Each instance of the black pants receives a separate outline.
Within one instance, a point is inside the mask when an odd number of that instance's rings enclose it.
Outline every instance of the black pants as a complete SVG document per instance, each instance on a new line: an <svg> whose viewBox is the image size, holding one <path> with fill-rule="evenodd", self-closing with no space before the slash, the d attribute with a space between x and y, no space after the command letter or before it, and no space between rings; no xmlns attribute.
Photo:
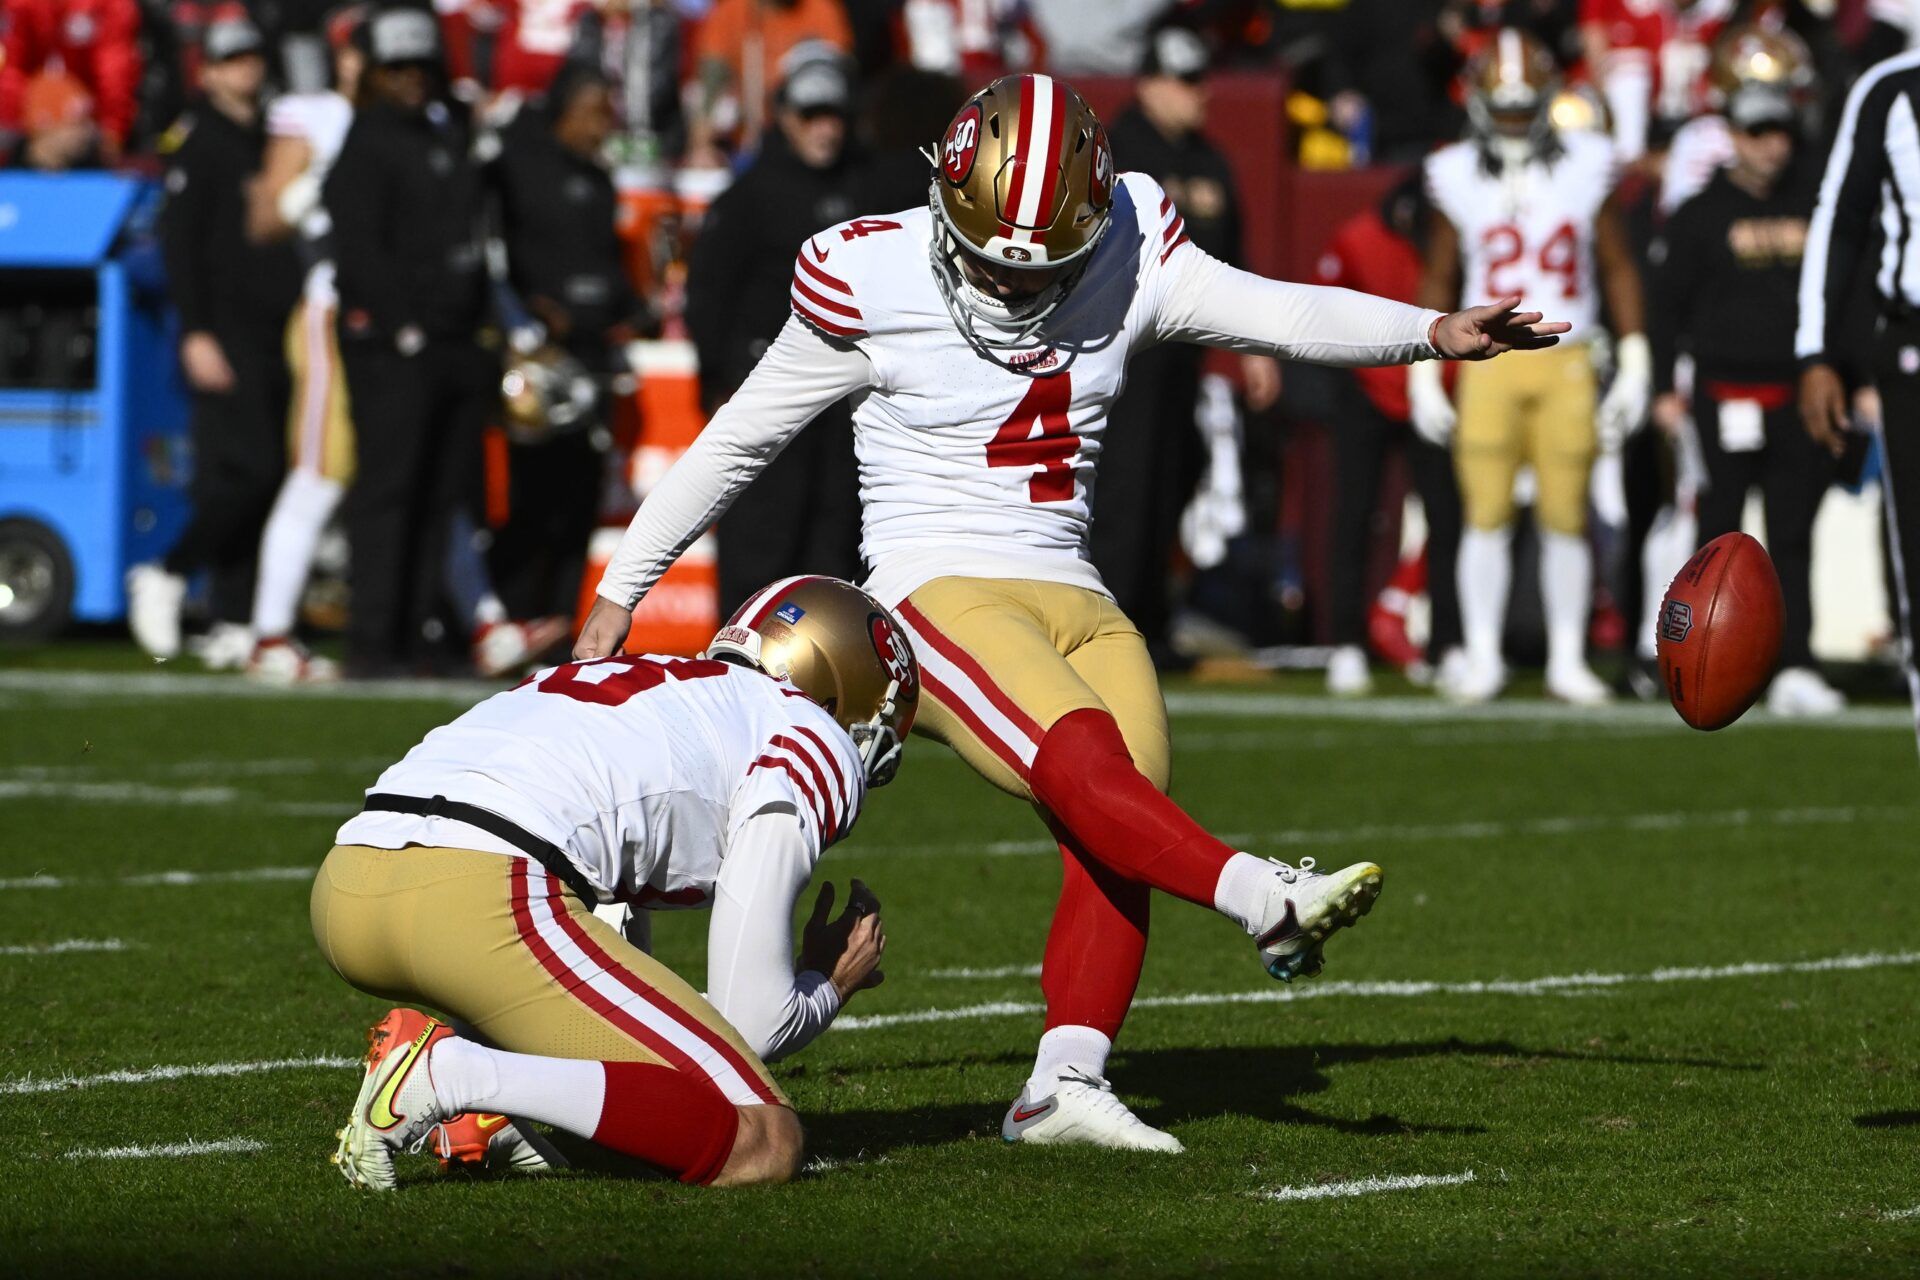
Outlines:
<svg viewBox="0 0 1920 1280"><path fill-rule="evenodd" d="M1170 561L1178 537L1180 517L1204 470L1206 451L1195 420L1204 353L1194 346L1171 345L1149 349L1130 363L1126 388L1109 411L1094 489L1090 550L1094 564L1118 604L1156 653L1164 646L1171 618Z"/></svg>
<svg viewBox="0 0 1920 1280"><path fill-rule="evenodd" d="M738 497L721 520L718 529L718 574L721 617L726 618L755 591L774 581L797 574L822 574L856 580L860 577L858 476L849 407L844 402L830 407L806 427Z"/></svg>
<svg viewBox="0 0 1920 1280"><path fill-rule="evenodd" d="M1920 681L1914 677L1914 630L1920 618L1920 320L1887 324L1876 349L1875 378L1882 402L1885 485L1893 528L1889 531L1897 599L1896 611L1906 639L1910 681L1915 681L1916 697L1920 699Z"/></svg>
<svg viewBox="0 0 1920 1280"><path fill-rule="evenodd" d="M508 451L509 505L507 522L495 532L489 558L495 589L513 618L573 615L586 555L598 518L605 454L595 446L590 432L576 431L536 444L511 444Z"/></svg>
<svg viewBox="0 0 1920 1280"><path fill-rule="evenodd" d="M214 620L245 623L249 619L260 535L286 469L286 417L289 378L280 346L281 325L265 317L252 322L220 327L215 334L235 375L234 389L223 394L194 393L191 426L194 465L190 489L192 516L163 563L169 572L186 577L203 569L210 571L210 611Z"/></svg>
<svg viewBox="0 0 1920 1280"><path fill-rule="evenodd" d="M439 611L445 592L446 543L453 512L463 506L478 511L481 479L481 433L488 410L497 403L498 365L474 342L435 339L413 357L401 356L387 340L343 336L340 346L355 420L356 476L347 507L347 527L351 544L351 614L348 630L348 661L359 672L375 674L425 658L424 623Z"/></svg>
<svg viewBox="0 0 1920 1280"><path fill-rule="evenodd" d="M1432 661L1461 643L1456 564L1462 525L1461 502L1450 453L1420 438L1407 423L1391 421L1348 377L1342 396L1340 420L1332 428L1337 488L1330 555L1331 636L1336 645L1365 645L1367 633L1369 546L1380 515L1380 484L1387 453L1397 439L1403 441L1414 486L1423 506L1428 527L1427 579L1432 621L1427 653Z"/></svg>
<svg viewBox="0 0 1920 1280"><path fill-rule="evenodd" d="M1701 544L1738 529L1749 490L1759 487L1764 505L1768 549L1782 584L1784 623L1780 666L1811 666L1811 567L1812 527L1821 501L1835 474L1835 461L1806 434L1793 401L1763 414L1764 444L1760 449L1728 453L1721 441L1719 405L1701 379L1703 386L1696 391L1693 414L1709 478L1709 488L1699 501L1698 540Z"/></svg>

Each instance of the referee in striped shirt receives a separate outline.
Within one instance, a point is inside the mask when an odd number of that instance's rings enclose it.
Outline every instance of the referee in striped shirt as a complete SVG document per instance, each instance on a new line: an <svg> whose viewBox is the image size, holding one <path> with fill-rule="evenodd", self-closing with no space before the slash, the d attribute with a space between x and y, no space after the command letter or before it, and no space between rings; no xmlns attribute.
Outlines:
<svg viewBox="0 0 1920 1280"><path fill-rule="evenodd" d="M1920 675L1915 669L1913 636L1920 576L1920 245L1915 239L1920 225L1920 52L1908 52L1874 65L1852 88L1825 173L1802 264L1796 351L1801 366L1799 407L1808 433L1839 457L1847 452L1852 431L1846 386L1837 366L1845 362L1848 305L1871 249L1878 243L1878 259L1871 263L1880 319L1872 357L1872 378L1882 402L1882 440L1894 576L1904 639L1903 656L1920 732Z"/></svg>

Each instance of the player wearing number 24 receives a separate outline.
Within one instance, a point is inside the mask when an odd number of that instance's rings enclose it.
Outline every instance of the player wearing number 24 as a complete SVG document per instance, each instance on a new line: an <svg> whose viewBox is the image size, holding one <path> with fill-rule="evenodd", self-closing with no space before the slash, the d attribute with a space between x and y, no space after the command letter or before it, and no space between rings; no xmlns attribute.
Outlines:
<svg viewBox="0 0 1920 1280"><path fill-rule="evenodd" d="M1452 444L1466 523L1457 562L1466 661L1448 665L1442 691L1460 702L1481 702L1498 695L1506 682L1500 642L1508 598L1516 474L1530 464L1538 485L1532 514L1540 532L1540 586L1548 633L1547 691L1576 705L1604 702L1609 691L1584 661L1592 569L1585 531L1588 485L1597 449L1613 452L1645 419L1651 393L1652 355L1644 333L1642 287L1621 216L1609 202L1617 170L1613 143L1602 134L1557 128L1551 112L1561 85L1553 57L1541 42L1518 29L1504 29L1464 72L1472 136L1429 156L1424 175L1436 210L1419 300L1448 306L1463 290L1518 294L1550 303L1571 326L1565 345L1550 354L1462 370L1456 409L1434 364L1409 370L1409 397L1415 429L1438 445ZM1598 397L1591 341L1597 331L1602 294L1616 334L1614 375L1604 399Z"/></svg>
<svg viewBox="0 0 1920 1280"><path fill-rule="evenodd" d="M1176 1152L1178 1140L1143 1123L1111 1092L1103 1072L1141 971L1152 888L1222 912L1254 937L1262 965L1281 979L1318 972L1323 938L1372 906L1382 875L1367 861L1328 876L1238 853L1210 836L1164 796L1170 760L1165 711L1145 645L1103 586L1086 553L1091 493L1107 418L1132 352L1155 342L1185 341L1332 365L1484 358L1554 344L1567 326L1517 311L1517 295L1446 315L1340 289L1276 282L1220 264L1188 241L1173 203L1149 176L1117 172L1104 127L1071 87L1044 75L1000 78L962 105L933 154L928 206L831 226L798 247L791 293L793 316L743 385L641 507L601 582L575 656L608 655L622 646L634 606L668 566L821 408L852 395L870 592L900 615L924 674L919 730L951 747L990 783L1034 804L1061 847L1065 879L1041 974L1048 1021L1034 1069L1002 1126L1008 1142L1079 1142Z"/></svg>

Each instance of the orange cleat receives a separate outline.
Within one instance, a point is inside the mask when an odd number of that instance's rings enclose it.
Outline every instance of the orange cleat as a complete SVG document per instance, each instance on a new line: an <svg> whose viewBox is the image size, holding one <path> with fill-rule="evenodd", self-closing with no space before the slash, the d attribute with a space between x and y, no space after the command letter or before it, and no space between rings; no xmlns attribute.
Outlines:
<svg viewBox="0 0 1920 1280"><path fill-rule="evenodd" d="M433 1045L454 1034L450 1028L415 1010L395 1007L370 1029L366 1071L359 1094L345 1126L338 1131L339 1145L331 1160L353 1186L389 1190L395 1186L394 1151L418 1152L424 1145L431 1130L442 1121L427 1065Z"/></svg>
<svg viewBox="0 0 1920 1280"><path fill-rule="evenodd" d="M428 1148L437 1155L443 1172L538 1172L554 1167L559 1162L533 1142L509 1117L495 1113L471 1112L450 1117L434 1125L428 1136Z"/></svg>

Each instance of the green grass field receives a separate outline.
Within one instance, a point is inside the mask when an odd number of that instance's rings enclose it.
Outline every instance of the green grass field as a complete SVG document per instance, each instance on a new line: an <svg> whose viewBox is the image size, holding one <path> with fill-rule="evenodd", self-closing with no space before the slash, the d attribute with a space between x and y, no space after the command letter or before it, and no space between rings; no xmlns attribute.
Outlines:
<svg viewBox="0 0 1920 1280"><path fill-rule="evenodd" d="M1059 873L1031 815L923 741L822 872L867 879L887 904L889 981L780 1073L808 1124L814 1163L793 1186L724 1194L582 1171L491 1183L439 1179L421 1159L396 1195L356 1194L326 1163L376 1004L341 985L313 949L305 912L310 872L376 772L473 695L470 687L273 695L225 678L161 676L108 651L0 656L0 1126L0 1269L11 1275L114 1273L717 1275L1920 1275L1920 772L1901 710L1881 706L1819 728L1750 720L1712 737L1686 731L1664 706L1578 715L1524 699L1468 716L1414 695L1336 706L1299 685L1173 686L1177 796L1208 825L1263 854L1381 861L1387 887L1377 911L1330 946L1326 976L1288 989L1266 979L1238 931L1207 912L1163 900L1141 996L1112 1066L1118 1089L1190 1148L1174 1159L1003 1147L997 1129L1039 1033L1037 964ZM662 958L698 977L705 918L676 914L658 928ZM194 1074L204 1064L244 1064L244 1074Z"/></svg>

